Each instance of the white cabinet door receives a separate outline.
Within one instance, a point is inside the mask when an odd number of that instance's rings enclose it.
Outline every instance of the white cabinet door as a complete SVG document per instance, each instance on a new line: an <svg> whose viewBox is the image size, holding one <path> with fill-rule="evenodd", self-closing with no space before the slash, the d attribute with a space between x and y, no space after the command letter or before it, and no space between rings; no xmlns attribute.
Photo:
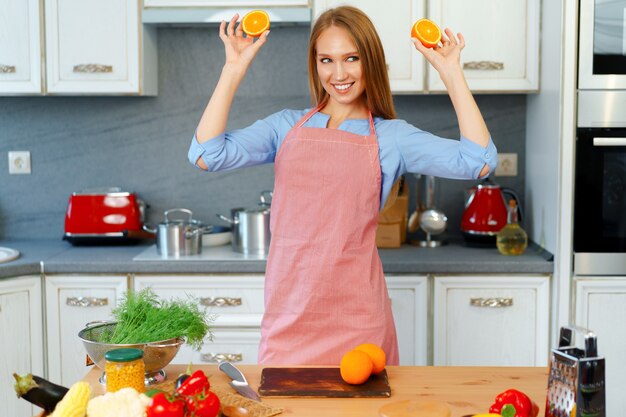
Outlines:
<svg viewBox="0 0 626 417"><path fill-rule="evenodd" d="M140 19L138 0L47 0L45 4L46 20L46 49L47 87L48 93L111 94L156 94L156 28L143 28Z"/></svg>
<svg viewBox="0 0 626 417"><path fill-rule="evenodd" d="M41 93L41 52L40 19L41 13L39 0L2 0L0 4L0 95L10 94Z"/></svg>
<svg viewBox="0 0 626 417"><path fill-rule="evenodd" d="M549 294L549 276L509 276L461 276L447 277L435 276L434 281L434 330L433 353L434 365L455 366L544 366L548 364Z"/></svg>
<svg viewBox="0 0 626 417"><path fill-rule="evenodd" d="M427 353L428 343L427 339L428 313L427 276L416 276L388 275L386 278L397 335L400 358L400 365L415 366L427 366Z"/></svg>
<svg viewBox="0 0 626 417"><path fill-rule="evenodd" d="M128 288L128 276L82 275L54 275L45 277L47 324L48 374L52 381L68 386L81 379L91 368L86 367L86 350L78 336L79 331L85 328L88 323L96 321L112 321L111 313Z"/></svg>
<svg viewBox="0 0 626 417"><path fill-rule="evenodd" d="M190 295L197 299L200 306L206 309L207 313L215 315L215 320L212 327L213 340L206 339L200 351L196 351L188 345L183 345L172 362L180 364L197 363L213 364L225 359L242 364L256 364L258 359L258 351L260 340L260 329L264 308L264 276L260 274L238 274L232 275L221 274L217 275L161 275L155 276L139 275L135 276L133 288L138 291L149 287L161 299L185 299Z"/></svg>
<svg viewBox="0 0 626 417"><path fill-rule="evenodd" d="M37 413L39 409L30 405L30 403L16 396L13 387L12 373L25 374L30 373L44 377L43 322L41 280L40 276L32 277L28 276L0 280L0 334L3 340L0 344L0 389L0 416L25 417L30 417Z"/></svg>
<svg viewBox="0 0 626 417"><path fill-rule="evenodd" d="M626 407L626 371L626 327L624 323L626 319L626 277L594 277L593 279L576 278L576 324L594 332L597 337L599 355L605 357L606 363L606 416L622 415Z"/></svg>
<svg viewBox="0 0 626 417"><path fill-rule="evenodd" d="M462 65L470 88L474 91L496 91L500 92L537 91L539 87L539 64L540 0L486 0L478 1L456 0L428 0L428 17L437 23L442 29L449 27L456 33L460 32L465 36L466 46L461 54ZM436 71L431 69L428 73L428 89L434 91L444 91L445 87Z"/></svg>
<svg viewBox="0 0 626 417"><path fill-rule="evenodd" d="M385 2L384 6L379 0L313 0L314 18L316 18L326 9L340 5L348 4L358 7L368 15L374 24L383 44L392 92L399 93L421 92L424 88L424 58L416 51L410 41L410 34L413 23L418 19L424 16L424 0L397 0Z"/></svg>

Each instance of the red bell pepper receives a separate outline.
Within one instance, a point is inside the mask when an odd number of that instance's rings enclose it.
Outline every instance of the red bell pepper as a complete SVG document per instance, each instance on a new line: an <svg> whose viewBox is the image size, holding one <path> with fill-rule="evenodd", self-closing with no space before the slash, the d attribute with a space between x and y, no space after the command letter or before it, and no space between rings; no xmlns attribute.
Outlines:
<svg viewBox="0 0 626 417"><path fill-rule="evenodd" d="M210 387L210 384L206 375L201 369L198 369L189 376L176 391L179 394L186 396L192 396L200 393L205 390L208 391Z"/></svg>
<svg viewBox="0 0 626 417"><path fill-rule="evenodd" d="M185 397L187 416L200 417L218 417L220 410L220 401L216 394L207 389L195 395Z"/></svg>
<svg viewBox="0 0 626 417"><path fill-rule="evenodd" d="M497 395L489 410L490 413L500 414L505 417L537 417L539 410L538 405L531 400L526 394L514 389L509 389Z"/></svg>
<svg viewBox="0 0 626 417"><path fill-rule="evenodd" d="M159 392L154 395L150 404L146 410L146 417L184 417L185 413L185 403L183 399L177 396L170 395L164 392Z"/></svg>

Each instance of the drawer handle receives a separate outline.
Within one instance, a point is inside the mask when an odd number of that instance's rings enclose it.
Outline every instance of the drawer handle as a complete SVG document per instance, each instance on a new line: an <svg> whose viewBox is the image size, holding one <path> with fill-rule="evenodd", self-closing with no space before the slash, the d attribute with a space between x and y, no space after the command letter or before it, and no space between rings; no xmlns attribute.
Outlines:
<svg viewBox="0 0 626 417"><path fill-rule="evenodd" d="M73 66L73 73L109 73L113 72L113 68L111 65L95 64L81 64Z"/></svg>
<svg viewBox="0 0 626 417"><path fill-rule="evenodd" d="M470 305L473 306L478 307L499 308L508 307L513 306L513 298L470 298Z"/></svg>
<svg viewBox="0 0 626 417"><path fill-rule="evenodd" d="M472 62L467 62L463 64L463 70L504 70L504 63L500 62L490 61L470 61Z"/></svg>
<svg viewBox="0 0 626 417"><path fill-rule="evenodd" d="M16 71L16 67L12 65L4 65L0 64L0 73L15 73Z"/></svg>
<svg viewBox="0 0 626 417"><path fill-rule="evenodd" d="M79 307L95 307L104 306L108 305L108 298L81 297L69 297L66 299L66 303L68 306Z"/></svg>
<svg viewBox="0 0 626 417"><path fill-rule="evenodd" d="M204 306L213 307L223 307L238 306L242 305L242 298L224 297L204 297L200 299L200 304Z"/></svg>
<svg viewBox="0 0 626 417"><path fill-rule="evenodd" d="M243 359L243 355L240 353L205 353L201 355L201 357L203 362L215 363L219 363L224 361L233 362L241 362Z"/></svg>

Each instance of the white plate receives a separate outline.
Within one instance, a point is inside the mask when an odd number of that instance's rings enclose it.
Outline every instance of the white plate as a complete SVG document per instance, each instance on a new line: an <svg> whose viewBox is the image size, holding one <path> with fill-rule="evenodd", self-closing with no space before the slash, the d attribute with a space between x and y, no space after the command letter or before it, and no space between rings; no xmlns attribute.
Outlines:
<svg viewBox="0 0 626 417"><path fill-rule="evenodd" d="M7 262L11 261L18 258L20 256L20 252L16 250L10 248L4 247L0 247L0 263Z"/></svg>
<svg viewBox="0 0 626 417"><path fill-rule="evenodd" d="M227 232L215 233L210 233L202 235L202 246L209 247L225 245L231 242L232 236L232 232L228 231Z"/></svg>

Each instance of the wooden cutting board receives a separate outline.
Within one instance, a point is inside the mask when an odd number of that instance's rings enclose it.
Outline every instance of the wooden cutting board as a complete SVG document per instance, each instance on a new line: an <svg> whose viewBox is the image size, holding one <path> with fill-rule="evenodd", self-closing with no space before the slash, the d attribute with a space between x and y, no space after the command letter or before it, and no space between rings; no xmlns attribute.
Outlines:
<svg viewBox="0 0 626 417"><path fill-rule="evenodd" d="M305 397L348 398L357 397L390 397L391 393L386 370L377 375L373 375L364 383L360 385L350 385L343 381L340 375L339 368L266 368L262 370L259 392L260 396Z"/></svg>

